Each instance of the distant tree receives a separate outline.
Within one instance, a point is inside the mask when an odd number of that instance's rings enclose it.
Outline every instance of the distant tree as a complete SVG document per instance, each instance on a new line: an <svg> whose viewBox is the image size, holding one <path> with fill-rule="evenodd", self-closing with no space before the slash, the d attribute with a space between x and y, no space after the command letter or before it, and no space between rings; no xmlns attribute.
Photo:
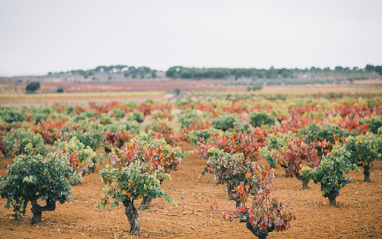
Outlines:
<svg viewBox="0 0 382 239"><path fill-rule="evenodd" d="M181 73L181 77L187 79L191 78L192 76L190 72L188 71L184 71Z"/></svg>
<svg viewBox="0 0 382 239"><path fill-rule="evenodd" d="M118 71L116 72L121 72L123 68L126 68L128 66L124 65L116 65L114 68Z"/></svg>
<svg viewBox="0 0 382 239"><path fill-rule="evenodd" d="M277 78L278 74L277 70L272 66L270 69L265 72L265 74L266 78L270 79ZM307 68L306 70L308 70Z"/></svg>
<svg viewBox="0 0 382 239"><path fill-rule="evenodd" d="M177 66L169 68L166 72L166 77L173 78L179 77L178 76L178 72L180 67L175 67Z"/></svg>
<svg viewBox="0 0 382 239"><path fill-rule="evenodd" d="M38 82L32 82L28 84L27 83L26 90L27 92L31 93L37 91L39 88L40 90L40 83Z"/></svg>
<svg viewBox="0 0 382 239"><path fill-rule="evenodd" d="M102 72L105 70L103 69L107 67L105 66L97 66L94 70L94 71L98 72Z"/></svg>
<svg viewBox="0 0 382 239"><path fill-rule="evenodd" d="M330 67L327 67L325 68L324 69L325 72L330 72L330 70L331 72Z"/></svg>
<svg viewBox="0 0 382 239"><path fill-rule="evenodd" d="M128 69L128 72L132 73L136 73L137 71L136 67L132 66L131 65Z"/></svg>
<svg viewBox="0 0 382 239"><path fill-rule="evenodd" d="M343 72L344 70L344 68L340 66L336 66L335 69L336 72Z"/></svg>
<svg viewBox="0 0 382 239"><path fill-rule="evenodd" d="M382 65L380 66L375 66L375 69L374 70L382 76Z"/></svg>
<svg viewBox="0 0 382 239"><path fill-rule="evenodd" d="M156 78L157 76L156 71L152 71L151 76L152 78Z"/></svg>
<svg viewBox="0 0 382 239"><path fill-rule="evenodd" d="M62 88L58 88L57 91L57 93L63 93L64 91L64 89Z"/></svg>
<svg viewBox="0 0 382 239"><path fill-rule="evenodd" d="M288 78L292 76L292 71L291 71L287 69L284 68L280 70L280 73L283 78ZM311 70L312 72L312 69Z"/></svg>
<svg viewBox="0 0 382 239"><path fill-rule="evenodd" d="M367 64L365 68L365 69L367 72L371 72L375 70L375 67L373 65Z"/></svg>

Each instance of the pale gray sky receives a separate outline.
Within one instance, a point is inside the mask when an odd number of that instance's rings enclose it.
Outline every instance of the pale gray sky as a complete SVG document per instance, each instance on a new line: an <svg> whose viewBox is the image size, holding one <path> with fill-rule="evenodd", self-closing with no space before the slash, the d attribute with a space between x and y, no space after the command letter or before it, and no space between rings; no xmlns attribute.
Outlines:
<svg viewBox="0 0 382 239"><path fill-rule="evenodd" d="M134 1L124 0L0 0L0 75L45 74L49 71L65 71L73 69L89 69L101 65L121 64L139 66L145 65L158 70L165 70L171 66L179 65L193 67L244 67L267 68L271 66L293 68L317 67L352 66L363 67L367 64L382 65L382 0L267 0L261 1L245 0L138 0Z"/></svg>

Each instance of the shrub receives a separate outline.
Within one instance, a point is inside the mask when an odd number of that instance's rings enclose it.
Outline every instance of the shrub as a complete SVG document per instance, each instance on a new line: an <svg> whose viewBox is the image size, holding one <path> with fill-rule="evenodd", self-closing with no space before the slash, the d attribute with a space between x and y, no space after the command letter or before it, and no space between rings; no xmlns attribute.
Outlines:
<svg viewBox="0 0 382 239"><path fill-rule="evenodd" d="M26 114L22 112L19 108L4 107L0 109L0 116L5 122L10 123L17 122L21 122L25 120L26 118Z"/></svg>
<svg viewBox="0 0 382 239"><path fill-rule="evenodd" d="M194 153L201 157L206 158L210 157L208 150L214 147L224 151L231 154L239 153L243 153L244 157L248 160L253 161L257 161L260 156L259 147L264 146L259 133L263 132L258 132L255 134L247 134L239 132L239 133L233 132L235 133L227 133L221 134L211 135L212 137L205 142L198 143L197 147Z"/></svg>
<svg viewBox="0 0 382 239"><path fill-rule="evenodd" d="M275 118L270 114L265 113L267 112L261 112L255 111L251 113L249 117L249 122L252 126L256 127L260 127L264 125L268 125L270 126L275 125Z"/></svg>
<svg viewBox="0 0 382 239"><path fill-rule="evenodd" d="M55 120L49 120L51 119L41 120L37 125L33 125L29 127L35 132L40 134L43 138L46 143L50 144L54 144L55 141L61 138L62 134L61 130L66 123L65 119L59 118L61 119Z"/></svg>
<svg viewBox="0 0 382 239"><path fill-rule="evenodd" d="M216 135L220 133L221 131L211 128L207 129L201 130L196 130L192 131L187 134L186 134L185 138L191 142L192 144L196 145L199 143L203 143L205 142L212 137L214 137L211 135Z"/></svg>
<svg viewBox="0 0 382 239"><path fill-rule="evenodd" d="M100 175L103 182L105 184L104 193L100 201L95 207L98 208L105 207L111 198L113 201L112 206L119 206L119 202L122 202L125 207L125 213L130 224L130 233L140 235L140 225L138 219L138 212L134 205L134 201L141 197L148 197L152 199L157 198L164 198L169 202L177 205L172 197L161 190L159 178L171 179L169 175L154 171L150 173L147 172L143 173L138 164L132 164L117 170L109 165L107 168L100 171Z"/></svg>
<svg viewBox="0 0 382 239"><path fill-rule="evenodd" d="M170 121L173 119L173 115L169 113L166 111L156 111L158 112L151 113L151 118L154 119L164 119L162 120L166 119Z"/></svg>
<svg viewBox="0 0 382 239"><path fill-rule="evenodd" d="M318 152L318 156L322 156L325 152L330 151L331 151L333 147L337 140L338 141L344 144L344 139L350 135L349 131L345 129L342 129L340 126L332 124L327 124L323 126L318 126L315 122L311 122L304 128L299 131L298 136L302 138L305 138L308 143L313 142L329 142L328 146L326 151L322 151L320 150L320 146L318 145L317 149L319 150Z"/></svg>
<svg viewBox="0 0 382 239"><path fill-rule="evenodd" d="M213 148L208 149L208 154L211 155L207 160L206 171L210 173L214 174L214 179L215 183L222 184L226 184L227 186L228 195L230 200L236 200L236 209L240 206L241 202L241 198L234 196L235 192L235 188L241 184L246 188L248 193L255 195L259 189L259 185L250 177L246 177L246 173L254 174L258 167L250 161L244 158L243 154L231 154L217 148L213 147Z"/></svg>
<svg viewBox="0 0 382 239"><path fill-rule="evenodd" d="M113 119L109 117L106 113L104 113L97 116L97 118L99 118L101 124L106 125L111 124L113 123Z"/></svg>
<svg viewBox="0 0 382 239"><path fill-rule="evenodd" d="M124 167L128 166L133 163L137 163L142 164L142 170L150 172L156 170L165 173L170 173L179 169L180 169L180 163L187 154L183 153L179 147L172 147L166 143L166 141L162 139L152 139L147 135L142 134L132 139L130 143L127 143L123 149L115 149L111 155L112 156L111 165L116 168Z"/></svg>
<svg viewBox="0 0 382 239"><path fill-rule="evenodd" d="M14 219L18 220L26 213L26 209L29 201L31 202L33 215L31 224L40 223L43 211L53 211L56 206L56 200L63 204L71 195L71 185L68 179L72 175L73 171L64 158L58 157L50 153L45 160L41 155L36 155L33 152L32 144L28 144L25 148L26 155L22 155L17 157L13 160L13 164L9 166L7 171L8 177L1 177L0 190L1 197L7 199L7 203L5 204L5 208L12 206L15 213ZM37 201L38 199L45 200L47 205L41 207Z"/></svg>
<svg viewBox="0 0 382 239"><path fill-rule="evenodd" d="M118 119L120 119L124 117L126 113L125 114L125 110L118 108L114 108L113 110L109 112L109 115L113 116Z"/></svg>
<svg viewBox="0 0 382 239"><path fill-rule="evenodd" d="M235 127L237 127L243 124L238 115L236 114L224 114L222 115L217 117L213 119L212 120L211 122L213 127L216 129L223 130L221 131L235 130ZM241 127L244 128L245 128L245 126Z"/></svg>
<svg viewBox="0 0 382 239"><path fill-rule="evenodd" d="M375 134L377 134L378 128L380 128L382 125L382 116L372 116L374 117L366 118L361 118L359 121L361 125L368 124L369 124L368 129L370 131L374 133Z"/></svg>
<svg viewBox="0 0 382 239"><path fill-rule="evenodd" d="M104 139L104 134L102 131L96 130L91 130L87 132L83 132L81 129L78 130L65 133L59 141L69 141L74 137L76 137L80 142L86 146L89 146L93 151L97 151L100 147Z"/></svg>
<svg viewBox="0 0 382 239"><path fill-rule="evenodd" d="M135 121L127 121L119 120L121 121L112 120L111 124L105 125L104 129L103 127L104 132L110 131L111 132L119 132L119 131L123 133L124 132L130 131L131 132L134 134L139 134L140 130L139 124Z"/></svg>
<svg viewBox="0 0 382 239"><path fill-rule="evenodd" d="M165 120L151 120L145 128L145 132L148 132L152 138L161 139L165 139L165 140L169 145L174 146L180 146L181 142L181 141L176 138L172 127L169 121Z"/></svg>
<svg viewBox="0 0 382 239"><path fill-rule="evenodd" d="M351 177L347 178L345 175L351 170L359 170L357 166L351 162L351 155L344 146L339 146L339 143L334 147L333 151L323 156L321 161L317 168L313 169L306 165L301 171L301 175L306 178L310 178L314 180L314 183L321 183L321 191L324 197L328 197L330 206L336 206L336 198L339 194L340 189L349 183L354 181Z"/></svg>
<svg viewBox="0 0 382 239"><path fill-rule="evenodd" d="M132 138L131 132L130 131L124 132L123 133L120 131L116 132L112 132L108 131L106 132L105 133L105 138L103 142L104 143L102 143L106 153L110 153L111 151L111 147L114 146L120 148L122 147L124 143L128 143Z"/></svg>
<svg viewBox="0 0 382 239"><path fill-rule="evenodd" d="M127 114L127 119L130 121L134 120L139 123L142 123L144 120L145 119L143 114L137 111L135 111L132 113Z"/></svg>
<svg viewBox="0 0 382 239"><path fill-rule="evenodd" d="M370 173L373 168L373 164L374 160L381 159L382 156L380 152L379 152L382 147L382 138L377 136L373 134L369 134L365 135L360 135L356 137L351 136L346 139L346 143L345 147L351 154L351 159L352 163L357 164L357 166L362 166L364 170L364 182L370 182Z"/></svg>
<svg viewBox="0 0 382 239"><path fill-rule="evenodd" d="M30 129L26 130L23 128L18 128L20 129L13 130L3 137L4 144L2 149L3 153L6 157L16 156L25 153L24 149L27 145L27 144L31 143L34 149L31 153L40 154L45 156L48 151L44 143L43 137L39 134L34 134Z"/></svg>
<svg viewBox="0 0 382 239"><path fill-rule="evenodd" d="M73 105L67 105L65 108L65 109L69 115L70 114L73 113L75 109Z"/></svg>
<svg viewBox="0 0 382 239"><path fill-rule="evenodd" d="M95 116L95 111L93 110L87 110L75 116L73 120L75 122L79 122L88 118L94 118Z"/></svg>
<svg viewBox="0 0 382 239"><path fill-rule="evenodd" d="M189 153L183 153L179 147L172 147L166 143L165 139L152 139L149 134L140 134L134 138L122 149L113 149L111 156L111 165L116 168L120 169L135 163L141 165L142 172L149 172L158 171L162 173L170 173L176 171L181 168L180 164L182 160ZM151 199L144 197L140 206L141 209L146 209L150 207ZM159 178L162 183L163 179Z"/></svg>
<svg viewBox="0 0 382 239"><path fill-rule="evenodd" d="M286 175L287 177L291 177L295 176L299 180L301 180L303 184L302 186L302 190L309 189L308 184L311 179L300 174L301 167L305 164L312 168L317 167L319 163L320 159L317 155L316 143L312 142L308 144L304 142L304 139L296 137L292 140L288 141L286 146L277 153L275 158L277 162L281 167L285 169Z"/></svg>
<svg viewBox="0 0 382 239"><path fill-rule="evenodd" d="M144 114L144 116L150 115L151 114L152 106L152 102L143 102L136 106L136 109L140 112Z"/></svg>
<svg viewBox="0 0 382 239"><path fill-rule="evenodd" d="M188 109L181 112L177 115L178 121L181 125L181 129L185 128L189 128L192 124L196 124L201 123L201 119L197 112L190 109Z"/></svg>
<svg viewBox="0 0 382 239"><path fill-rule="evenodd" d="M240 221L245 222L248 229L259 238L266 238L269 232L276 231L283 231L290 228L290 221L295 219L294 214L285 211L289 203L280 202L270 197L270 192L274 186L273 182L274 174L272 170L257 165L244 158L242 154L236 154L232 155L216 148L212 148L208 151L213 155L207 160L207 168L209 172L214 173L214 179L216 183L223 183L227 184L229 198L236 201L236 211L233 216L240 216ZM234 217L230 215L228 209L224 214L224 219L233 221ZM246 203L250 197L254 198L251 208L246 208Z"/></svg>
<svg viewBox="0 0 382 239"><path fill-rule="evenodd" d="M337 137L342 143L344 138L348 137L350 134L348 130L343 129L339 126L334 124L326 124L322 126L318 126L315 122L311 122L304 128L299 131L299 137L303 137L309 142L321 142L325 140L330 142L335 145L335 137Z"/></svg>
<svg viewBox="0 0 382 239"><path fill-rule="evenodd" d="M60 156L66 156L67 159L70 165L73 169L74 173L70 179L70 182L75 185L83 181L82 175L88 174L92 171L94 171L95 165L94 165L97 154L90 147L83 144L75 137L72 137L69 142L57 142L53 145L56 150L56 154Z"/></svg>
<svg viewBox="0 0 382 239"><path fill-rule="evenodd" d="M267 146L260 149L261 154L262 158L266 160L271 167L276 167L276 155L287 145L287 141L293 139L294 135L295 134L286 134L279 133L275 134L269 134L267 138L266 137Z"/></svg>
<svg viewBox="0 0 382 239"><path fill-rule="evenodd" d="M27 92L34 92L38 90L39 88L40 90L40 83L38 82L30 82L32 83L27 84L26 88L25 88Z"/></svg>

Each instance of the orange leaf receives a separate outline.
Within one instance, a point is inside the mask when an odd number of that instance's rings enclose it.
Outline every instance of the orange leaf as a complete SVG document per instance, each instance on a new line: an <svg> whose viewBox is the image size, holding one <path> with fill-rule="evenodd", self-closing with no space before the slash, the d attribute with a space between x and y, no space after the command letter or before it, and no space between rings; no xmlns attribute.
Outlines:
<svg viewBox="0 0 382 239"><path fill-rule="evenodd" d="M248 171L245 175L245 178L250 178L251 175Z"/></svg>

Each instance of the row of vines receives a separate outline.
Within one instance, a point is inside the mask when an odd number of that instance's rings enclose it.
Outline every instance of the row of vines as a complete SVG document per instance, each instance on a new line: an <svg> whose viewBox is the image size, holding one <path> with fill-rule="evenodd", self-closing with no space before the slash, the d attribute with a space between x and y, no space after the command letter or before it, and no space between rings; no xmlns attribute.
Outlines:
<svg viewBox="0 0 382 239"><path fill-rule="evenodd" d="M373 161L382 159L382 99L374 96L369 98L348 97L336 99L294 98L282 100L269 100L258 98L239 100L210 99L206 100L182 100L175 103L146 101L141 103L128 102L124 103L113 102L100 105L91 102L88 106L72 105L58 105L16 108L0 107L0 149L4 157L13 157L13 163L8 166L7 176L0 176L0 196L7 200L5 208L13 208L15 220L20 220L25 213L29 202L32 206L32 224L41 223L42 211L54 211L57 201L63 203L70 198L72 187L83 182L88 174L98 172L104 185L103 195L95 206L98 210L109 204L113 206L123 205L130 225L130 233L140 235L139 213L134 204L135 200L142 199L138 210L149 209L152 199L163 198L169 203L178 204L172 197L161 189L162 182L171 179L171 173L180 169L182 160L191 153L205 159L206 165L199 177L207 173L213 174L215 183L225 185L228 198L236 203L236 211L224 211L224 219L232 221L236 219L245 223L247 228L259 238L266 238L270 232L288 230L296 216L287 208L293 197L283 200L272 198L272 191L278 187L274 183L274 168L279 167L285 171L285 177L293 177L302 182L302 190L308 190L310 181L320 185L323 197L328 197L330 206L336 206L336 199L342 188L354 180L346 174L351 170L363 169L365 183L371 182L370 173L373 169ZM184 141L194 145L194 151L183 152L180 147ZM218 202L210 204L212 210L216 209ZM268 164L261 166L259 159ZM41 207L41 201L45 201L45 205Z"/></svg>

